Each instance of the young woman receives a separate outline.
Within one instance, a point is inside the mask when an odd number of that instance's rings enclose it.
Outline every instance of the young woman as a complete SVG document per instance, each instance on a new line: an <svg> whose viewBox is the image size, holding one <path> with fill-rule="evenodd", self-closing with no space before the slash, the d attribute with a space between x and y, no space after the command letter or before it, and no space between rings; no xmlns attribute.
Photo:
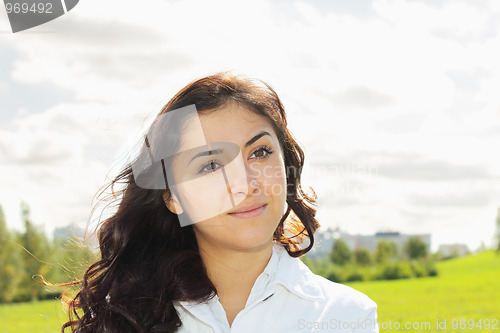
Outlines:
<svg viewBox="0 0 500 333"><path fill-rule="evenodd" d="M135 160L122 171L112 184L125 184L118 196L119 204L116 214L102 223L98 235L101 259L89 267L82 280L80 291L70 303L70 320L64 326L75 332L300 332L318 331L339 332L378 332L376 321L376 304L365 295L348 287L334 283L312 273L298 258L314 246L314 233L319 226L315 218L315 199L302 192L300 178L305 155L288 130L284 108L275 91L265 83L227 73L221 73L192 82L174 96L162 110L146 135L142 149Z"/></svg>

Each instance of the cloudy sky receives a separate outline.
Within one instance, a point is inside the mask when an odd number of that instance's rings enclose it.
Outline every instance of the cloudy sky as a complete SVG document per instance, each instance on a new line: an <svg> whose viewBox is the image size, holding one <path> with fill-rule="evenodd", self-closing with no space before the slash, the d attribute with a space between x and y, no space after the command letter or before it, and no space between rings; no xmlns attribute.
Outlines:
<svg viewBox="0 0 500 333"><path fill-rule="evenodd" d="M5 11L0 8L0 199L10 227L22 231L18 208L21 199L30 205L34 222L43 225L47 232L70 223L87 224L94 194L126 161L131 148L162 105L191 80L226 69L263 79L276 89L287 109L290 128L307 153L303 184L314 187L320 199L318 217L324 228L337 226L349 232L367 234L382 230L432 234L433 250L441 243L465 243L474 250L483 242L491 246L500 194L500 2L495 0L467 1L366 0L346 1L177 1L155 0L137 2L85 0L63 17L27 31L12 35Z"/></svg>

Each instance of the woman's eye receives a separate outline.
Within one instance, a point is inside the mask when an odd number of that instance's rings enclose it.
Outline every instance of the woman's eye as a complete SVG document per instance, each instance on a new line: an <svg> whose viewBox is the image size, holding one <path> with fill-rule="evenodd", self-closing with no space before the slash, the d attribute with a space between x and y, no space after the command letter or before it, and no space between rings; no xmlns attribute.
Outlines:
<svg viewBox="0 0 500 333"><path fill-rule="evenodd" d="M207 174L212 173L218 170L223 166L219 162L215 160L212 160L206 163L207 164L202 165L198 172L200 174ZM271 148L269 147L261 147L256 150L253 153L250 157L251 158L258 160L260 160L268 158L273 152Z"/></svg>
<svg viewBox="0 0 500 333"><path fill-rule="evenodd" d="M268 157L273 153L270 147L262 147L254 151L254 152L251 156L251 157L255 157L258 160L263 159Z"/></svg>
<svg viewBox="0 0 500 333"><path fill-rule="evenodd" d="M202 166L199 171L198 173L202 174L206 174L211 173L216 171L220 168L220 164L216 161L210 161Z"/></svg>

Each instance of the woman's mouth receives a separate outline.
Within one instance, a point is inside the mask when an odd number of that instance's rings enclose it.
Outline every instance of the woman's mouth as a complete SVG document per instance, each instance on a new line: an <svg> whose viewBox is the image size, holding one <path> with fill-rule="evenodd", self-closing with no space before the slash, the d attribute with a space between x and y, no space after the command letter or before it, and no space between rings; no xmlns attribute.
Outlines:
<svg viewBox="0 0 500 333"><path fill-rule="evenodd" d="M267 206L267 204L264 204L264 205L248 211L238 212L228 213L230 216L242 219L249 219L254 218L258 216L263 213Z"/></svg>

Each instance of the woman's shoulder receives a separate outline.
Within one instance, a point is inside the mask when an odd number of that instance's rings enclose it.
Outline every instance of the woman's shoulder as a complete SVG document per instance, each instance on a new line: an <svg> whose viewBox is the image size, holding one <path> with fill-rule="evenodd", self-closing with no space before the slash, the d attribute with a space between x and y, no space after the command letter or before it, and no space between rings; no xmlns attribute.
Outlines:
<svg viewBox="0 0 500 333"><path fill-rule="evenodd" d="M349 286L334 282L312 272L299 258L295 258L281 252L280 260L276 272L275 281L289 292L281 292L280 296L283 300L283 306L289 308L293 303L293 308L298 309L294 313L299 319L298 325L302 327L316 327L316 325L333 329L340 329L339 332L378 332L377 321L377 306L375 302L363 293Z"/></svg>

